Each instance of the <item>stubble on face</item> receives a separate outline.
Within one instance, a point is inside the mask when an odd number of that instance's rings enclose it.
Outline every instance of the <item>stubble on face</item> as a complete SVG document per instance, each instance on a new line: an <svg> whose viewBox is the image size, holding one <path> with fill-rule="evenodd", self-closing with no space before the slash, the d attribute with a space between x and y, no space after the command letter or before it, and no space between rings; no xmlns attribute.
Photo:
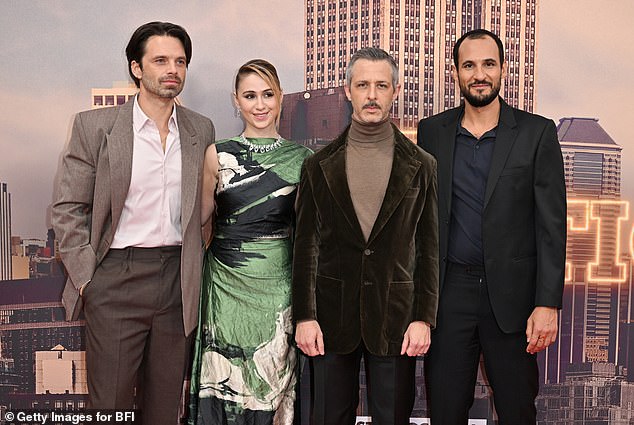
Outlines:
<svg viewBox="0 0 634 425"><path fill-rule="evenodd" d="M141 82L145 89L147 91L161 98L172 99L179 95L182 91L184 87L184 84L181 78L176 75L169 75L162 77L155 81L144 72ZM176 82L176 85L168 86L162 85L168 82Z"/></svg>
<svg viewBox="0 0 634 425"><path fill-rule="evenodd" d="M496 43L491 37L482 37L480 38L467 38L460 47L458 59L460 63L457 68L452 65L452 72L462 95L467 103L474 107L484 107L495 101L499 95L503 79L505 75L505 67Z"/></svg>
<svg viewBox="0 0 634 425"><path fill-rule="evenodd" d="M160 36L156 35L149 38L146 42L144 54L138 67L142 73L140 80L141 89L149 94L165 99L172 99L179 95L183 90L187 67L185 54L183 46L179 39L169 36Z"/></svg>
<svg viewBox="0 0 634 425"><path fill-rule="evenodd" d="M370 124L382 122L388 119L392 103L394 101L399 90L399 86L394 87L392 83L392 69L388 61L382 60L378 60L374 61L366 59L359 59L353 66L351 82L350 86L344 86L346 94L352 105L353 109L352 118L361 123Z"/></svg>
<svg viewBox="0 0 634 425"><path fill-rule="evenodd" d="M483 80L476 80L468 85L458 77L460 91L462 95L469 104L475 107L483 107L488 105L494 101L498 97L501 87L501 78L496 82L491 83L491 82ZM471 88L475 85L487 85L491 88L488 92L480 93L472 93Z"/></svg>

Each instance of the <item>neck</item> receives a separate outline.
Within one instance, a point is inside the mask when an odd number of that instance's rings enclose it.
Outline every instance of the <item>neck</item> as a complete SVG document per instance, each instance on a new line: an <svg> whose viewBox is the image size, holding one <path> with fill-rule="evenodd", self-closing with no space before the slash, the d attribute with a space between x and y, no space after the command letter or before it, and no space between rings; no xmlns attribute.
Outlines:
<svg viewBox="0 0 634 425"><path fill-rule="evenodd" d="M140 90L138 97L138 101L139 105L145 114L159 126L166 126L172 113L175 101L174 98L163 98L151 95L142 89Z"/></svg>
<svg viewBox="0 0 634 425"><path fill-rule="evenodd" d="M375 123L362 123L353 117L348 135L348 138L355 141L367 143L368 142L377 142L393 137L393 130L389 120L389 117L382 121Z"/></svg>
<svg viewBox="0 0 634 425"><path fill-rule="evenodd" d="M250 138L278 138L279 136L278 132L277 132L276 128L259 129L248 126L246 126L243 132L243 136Z"/></svg>
<svg viewBox="0 0 634 425"><path fill-rule="evenodd" d="M501 107L499 98L497 96L490 104L480 107L474 107L465 100L465 110L462 122L463 127L470 131L475 136L483 134L487 131L497 126L499 119L500 111Z"/></svg>

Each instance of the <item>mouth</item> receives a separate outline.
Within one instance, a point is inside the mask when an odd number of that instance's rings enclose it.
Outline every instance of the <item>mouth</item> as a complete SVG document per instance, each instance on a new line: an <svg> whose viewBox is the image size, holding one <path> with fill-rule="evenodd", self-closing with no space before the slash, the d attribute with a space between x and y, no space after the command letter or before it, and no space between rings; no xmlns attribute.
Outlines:
<svg viewBox="0 0 634 425"><path fill-rule="evenodd" d="M260 121L264 121L269 118L269 114L268 112L266 113L258 113L252 114L255 120Z"/></svg>
<svg viewBox="0 0 634 425"><path fill-rule="evenodd" d="M174 86L180 85L181 84L181 80L179 79L169 78L171 79L164 79L160 80L160 83L167 85Z"/></svg>
<svg viewBox="0 0 634 425"><path fill-rule="evenodd" d="M489 88L490 88L493 86L489 83L473 83L469 85L469 89L470 88L477 90L483 90Z"/></svg>

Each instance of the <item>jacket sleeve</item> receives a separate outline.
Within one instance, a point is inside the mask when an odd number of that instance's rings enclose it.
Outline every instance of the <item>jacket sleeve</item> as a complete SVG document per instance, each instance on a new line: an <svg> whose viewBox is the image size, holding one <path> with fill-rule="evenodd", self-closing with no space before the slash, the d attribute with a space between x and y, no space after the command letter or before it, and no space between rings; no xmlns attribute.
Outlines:
<svg viewBox="0 0 634 425"><path fill-rule="evenodd" d="M296 212L296 220L293 261L292 294L293 318L295 322L317 319L315 295L316 270L317 266L319 229L318 216L313 194L312 184L307 167L308 159L303 163L295 208Z"/></svg>
<svg viewBox="0 0 634 425"><path fill-rule="evenodd" d="M52 223L59 245L59 249L61 257L70 279L75 287L79 289L82 285L91 280L96 266L96 255L90 244L90 231L95 181L96 159L97 152L91 152L82 120L82 114L78 114L75 118L69 143L62 159L59 182L52 210Z"/></svg>
<svg viewBox="0 0 634 425"><path fill-rule="evenodd" d="M535 203L535 220L537 251L537 276L535 300L535 305L561 308L565 269L566 231L566 199L565 184L562 155L554 123L549 120L541 135L537 149L535 159L533 188Z"/></svg>
<svg viewBox="0 0 634 425"><path fill-rule="evenodd" d="M438 262L439 251L438 244L437 191L437 166L436 161L432 159L425 195L423 210L416 228L416 267L414 272L415 290L415 304L414 319L426 322L435 328L438 302L439 281Z"/></svg>

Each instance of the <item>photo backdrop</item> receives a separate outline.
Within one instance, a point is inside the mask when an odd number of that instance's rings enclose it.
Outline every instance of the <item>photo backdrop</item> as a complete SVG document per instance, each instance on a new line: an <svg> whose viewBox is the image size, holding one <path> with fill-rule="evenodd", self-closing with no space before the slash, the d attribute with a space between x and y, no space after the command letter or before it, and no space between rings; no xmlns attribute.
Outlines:
<svg viewBox="0 0 634 425"><path fill-rule="evenodd" d="M50 229L50 204L60 155L67 142L74 112L91 108L96 92L124 87L129 84L124 49L133 29L151 20L172 21L185 27L193 39L193 54L181 103L213 119L219 139L240 133L242 126L230 100L234 74L241 64L258 56L276 64L284 90L289 98L305 91L305 56L306 6L314 0L233 1L229 0L168 2L164 0L89 2L78 0L5 1L0 19L0 52L4 53L0 76L0 272L3 280L0 284L0 420L4 410L19 407L82 408L85 397L83 322L64 322L58 298L63 284L62 272L55 259L55 241ZM534 111L559 123L569 189L569 232L567 277L558 343L539 357L541 390L538 404L540 423L632 424L634 420L634 291L632 282L633 218L628 205L634 197L634 157L629 118L634 112L629 77L634 48L633 5L629 0L537 0L535 92ZM486 377L480 376L472 415L473 419L494 420ZM417 368L417 399L413 423L423 423L426 412L422 368ZM367 407L361 401L359 423L366 423ZM424 3L443 5L448 2L439 0ZM366 0L379 5L390 1ZM485 0L508 4L508 0Z"/></svg>

